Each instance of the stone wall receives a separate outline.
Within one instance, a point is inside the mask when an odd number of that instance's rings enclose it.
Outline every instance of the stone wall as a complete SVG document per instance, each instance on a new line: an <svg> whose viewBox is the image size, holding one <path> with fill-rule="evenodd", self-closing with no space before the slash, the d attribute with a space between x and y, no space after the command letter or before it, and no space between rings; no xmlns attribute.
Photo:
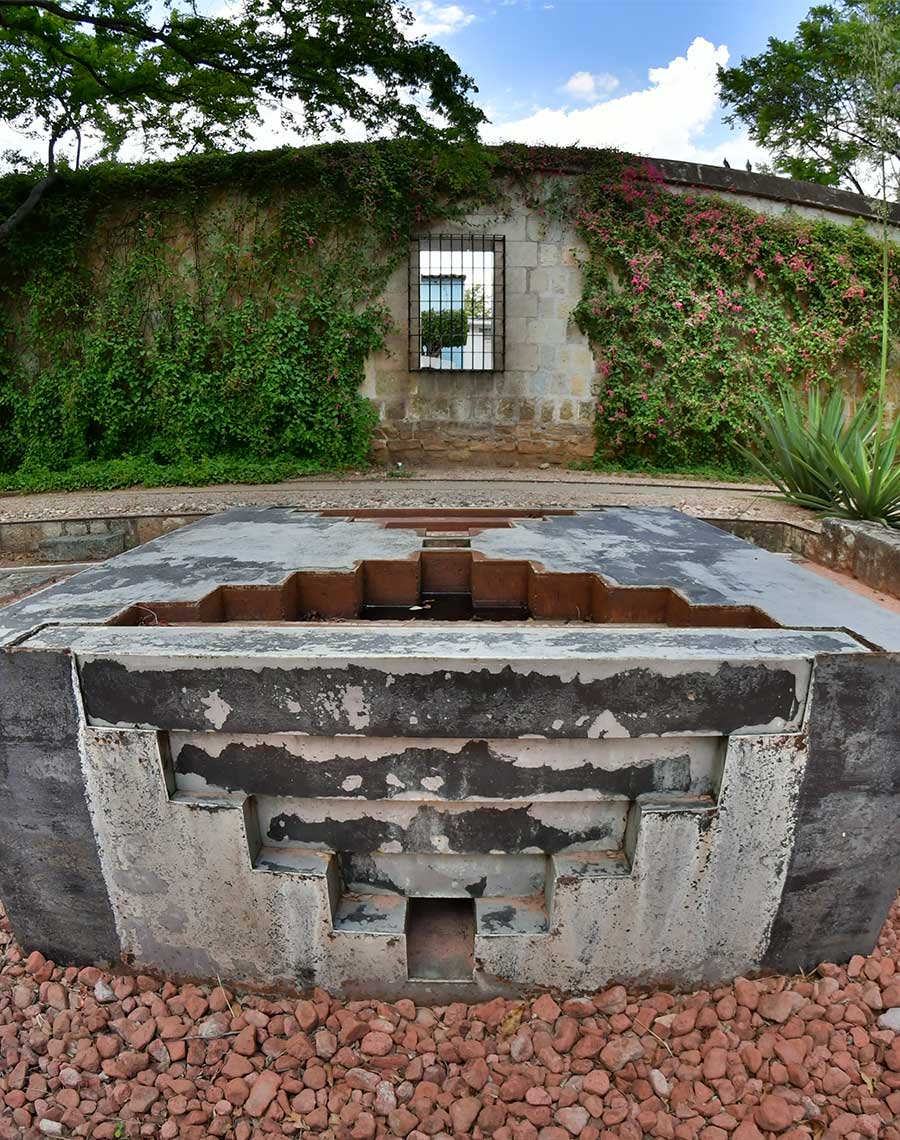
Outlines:
<svg viewBox="0 0 900 1140"><path fill-rule="evenodd" d="M503 235L506 240L506 370L491 374L460 371L413 372L408 368L409 274L406 262L391 276L383 297L398 329L381 351L369 358L363 393L373 401L380 417L373 448L377 459L416 464L526 465L587 459L594 451L593 422L594 360L588 341L570 318L581 296L580 260L587 253L578 235L515 196L503 211L477 210L452 229L465 234ZM874 237L880 232L874 205L862 196L808 183L716 167L651 159L663 174L670 191L724 195L762 213L849 224L859 217ZM546 179L544 190L585 173L577 164ZM891 238L900 241L900 207L891 208ZM445 222L422 235L450 230Z"/></svg>
<svg viewBox="0 0 900 1140"><path fill-rule="evenodd" d="M593 455L593 402L594 362L587 338L576 328L570 316L582 293L579 260L585 250L576 233L530 209L519 199L502 212L482 211L470 214L453 232L505 236L506 367L502 373L436 371L410 372L408 365L408 269L405 263L390 278L384 297L398 330L382 350L369 359L363 391L377 406L381 422L374 446L378 457L407 462L466 462L474 464L523 464L581 459Z"/></svg>

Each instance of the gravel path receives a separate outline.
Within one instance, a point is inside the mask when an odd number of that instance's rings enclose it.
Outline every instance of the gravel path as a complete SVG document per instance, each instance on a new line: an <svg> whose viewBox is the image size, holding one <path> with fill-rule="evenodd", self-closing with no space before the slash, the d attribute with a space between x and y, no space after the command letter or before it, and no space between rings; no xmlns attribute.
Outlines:
<svg viewBox="0 0 900 1140"><path fill-rule="evenodd" d="M205 488L130 489L119 491L0 495L0 521L97 517L140 514L185 514L220 510L230 506L261 505L285 505L314 510L331 507L518 506L586 508L607 505L644 505L673 506L695 515L713 518L760 518L791 521L816 528L814 515L780 502L768 488L755 484L720 484L677 479L660 480L641 476L603 475L557 468L529 470L515 469L430 469L413 472L408 478L393 478L383 473L350 475L337 479L314 476L274 485L227 485Z"/></svg>
<svg viewBox="0 0 900 1140"><path fill-rule="evenodd" d="M2 1059L0 1137L158 1137L162 1140L299 1136L360 1140L391 1136L417 1140L491 1137L495 1140L834 1140L900 1140L900 899L873 954L843 967L826 963L810 976L774 977L680 995L613 988L597 996L521 1003L499 999L474 1006L416 1007L411 1001L338 1003L319 990L307 1001L273 1001L206 988L55 965L36 952L24 960L4 924L0 936L0 1055Z"/></svg>

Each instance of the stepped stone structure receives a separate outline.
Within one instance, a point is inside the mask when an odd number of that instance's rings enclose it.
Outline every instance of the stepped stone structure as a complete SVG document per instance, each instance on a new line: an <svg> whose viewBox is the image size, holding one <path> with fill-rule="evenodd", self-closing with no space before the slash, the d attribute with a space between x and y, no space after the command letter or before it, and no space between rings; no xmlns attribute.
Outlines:
<svg viewBox="0 0 900 1140"><path fill-rule="evenodd" d="M63 962L93 962L294 992L317 983L339 993L463 997L541 987L584 991L626 978L691 985L767 968L789 971L871 950L900 878L900 617L779 557L670 509L314 513L279 508L229 511L163 537L0 610L0 789L0 890L21 944Z"/></svg>

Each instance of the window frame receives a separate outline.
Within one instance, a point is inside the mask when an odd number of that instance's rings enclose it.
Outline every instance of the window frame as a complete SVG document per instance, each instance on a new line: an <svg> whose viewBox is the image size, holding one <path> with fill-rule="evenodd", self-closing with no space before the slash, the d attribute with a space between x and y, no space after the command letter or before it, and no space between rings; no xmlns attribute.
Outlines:
<svg viewBox="0 0 900 1140"><path fill-rule="evenodd" d="M490 374L505 371L505 235L456 233L452 234L424 234L410 239L408 283L408 363L410 372L460 374ZM493 253L493 286L491 328L490 334L492 350L491 367L464 366L456 368L433 368L422 364L421 339L421 254L427 251L441 253Z"/></svg>

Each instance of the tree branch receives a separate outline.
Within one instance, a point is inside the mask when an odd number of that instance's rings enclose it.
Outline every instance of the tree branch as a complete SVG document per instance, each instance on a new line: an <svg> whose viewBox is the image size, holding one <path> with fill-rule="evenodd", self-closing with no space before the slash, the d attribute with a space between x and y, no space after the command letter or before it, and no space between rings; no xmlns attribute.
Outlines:
<svg viewBox="0 0 900 1140"><path fill-rule="evenodd" d="M50 173L33 186L28 197L8 219L0 224L0 243L8 238L12 233L36 207L46 192L58 179L59 175L55 173Z"/></svg>
<svg viewBox="0 0 900 1140"><path fill-rule="evenodd" d="M206 66L239 78L249 79L248 70L238 65L230 65L220 58L208 58L191 50L183 40L139 20L125 20L84 12L73 12L63 7L54 0L32 0L26 5L20 0L0 0L0 9L30 7L39 9L70 23L90 25L130 36L142 42L154 42L163 44L190 64ZM40 35L32 28L31 35Z"/></svg>

